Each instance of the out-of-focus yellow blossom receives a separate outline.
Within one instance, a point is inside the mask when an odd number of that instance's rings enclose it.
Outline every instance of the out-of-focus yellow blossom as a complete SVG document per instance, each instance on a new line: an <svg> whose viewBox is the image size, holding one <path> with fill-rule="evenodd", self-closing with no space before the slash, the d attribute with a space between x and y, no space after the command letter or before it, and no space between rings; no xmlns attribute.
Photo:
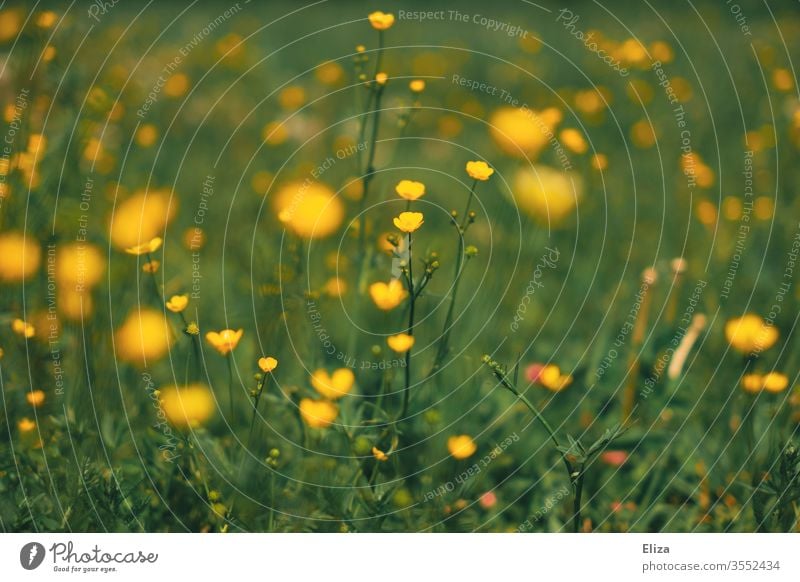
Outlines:
<svg viewBox="0 0 800 582"><path fill-rule="evenodd" d="M299 404L299 408L302 419L310 428L325 428L331 425L338 415L338 409L337 405L326 400L315 400L308 398L303 398Z"/></svg>
<svg viewBox="0 0 800 582"><path fill-rule="evenodd" d="M115 342L116 352L120 360L141 365L150 360L157 360L166 354L173 342L172 332L163 313L149 308L143 308L132 311L127 317L115 334Z"/></svg>
<svg viewBox="0 0 800 582"><path fill-rule="evenodd" d="M17 282L27 279L36 273L41 261L41 248L31 237L15 231L11 231L0 234L0 281L9 282Z"/></svg>
<svg viewBox="0 0 800 582"><path fill-rule="evenodd" d="M160 404L168 421L174 426L182 429L199 427L211 419L215 412L216 408L214 397L210 389L203 384L197 383L182 387L170 386L160 391Z"/></svg>
<svg viewBox="0 0 800 582"><path fill-rule="evenodd" d="M473 455L477 450L477 446L473 439L468 435L464 434L465 435L455 435L448 438L447 443L448 450L451 456L458 460L463 460Z"/></svg>
<svg viewBox="0 0 800 582"><path fill-rule="evenodd" d="M142 264L142 268L143 272L150 274L156 273L160 267L160 261L156 260L151 260Z"/></svg>
<svg viewBox="0 0 800 582"><path fill-rule="evenodd" d="M261 371L265 373L269 373L276 369L278 365L278 361L273 357L261 357L258 361L258 366Z"/></svg>
<svg viewBox="0 0 800 582"><path fill-rule="evenodd" d="M644 149L652 147L657 142L657 135L655 129L648 120L643 119L634 123L631 129L631 138L634 144L638 147Z"/></svg>
<svg viewBox="0 0 800 582"><path fill-rule="evenodd" d="M85 290L80 292L79 287L70 285L64 285L59 287L57 297L57 303L59 312L71 321L79 322L91 316L93 312L94 302L90 293Z"/></svg>
<svg viewBox="0 0 800 582"><path fill-rule="evenodd" d="M597 153L592 156L591 160L591 164L594 169L599 171L603 171L607 169L608 165L608 159L606 155L602 153Z"/></svg>
<svg viewBox="0 0 800 582"><path fill-rule="evenodd" d="M390 310L398 306L408 296L408 292L399 279L391 279L388 283L380 282L373 283L369 288L370 295L377 307L383 310Z"/></svg>
<svg viewBox="0 0 800 582"><path fill-rule="evenodd" d="M17 318L12 321L11 326L13 332L18 335L25 338L30 338L34 337L36 332L35 327L31 324L21 319Z"/></svg>
<svg viewBox="0 0 800 582"><path fill-rule="evenodd" d="M145 243L124 249L126 253L137 256L156 252L162 245L163 241L160 237L156 237Z"/></svg>
<svg viewBox="0 0 800 582"><path fill-rule="evenodd" d="M285 124L278 121L273 121L266 124L262 132L262 138L268 145L275 146L283 144L289 138L289 132L287 127Z"/></svg>
<svg viewBox="0 0 800 582"><path fill-rule="evenodd" d="M306 93L304 87L297 85L285 87L279 94L279 101L282 108L289 111L293 111L303 106L306 101Z"/></svg>
<svg viewBox="0 0 800 582"><path fill-rule="evenodd" d="M717 210L715 205L708 200L700 200L695 207L695 214L700 222L707 226L711 226L715 224L717 219Z"/></svg>
<svg viewBox="0 0 800 582"><path fill-rule="evenodd" d="M235 330L229 329L225 329L218 332L211 331L207 333L205 337L209 344L222 355L226 355L236 348L243 334L243 329Z"/></svg>
<svg viewBox="0 0 800 582"><path fill-rule="evenodd" d="M412 233L419 229L424 222L424 215L419 212L403 212L392 220L396 227L403 232L408 233Z"/></svg>
<svg viewBox="0 0 800 582"><path fill-rule="evenodd" d="M424 80L420 79L414 79L409 84L409 89L414 93L420 93L425 90L426 84Z"/></svg>
<svg viewBox="0 0 800 582"><path fill-rule="evenodd" d="M763 389L768 392L775 393L781 392L787 389L789 384L789 379L785 374L773 371L766 374L763 378Z"/></svg>
<svg viewBox="0 0 800 582"><path fill-rule="evenodd" d="M47 10L49 11L44 11L38 14L36 21L37 26L44 28L51 28L55 24L58 19L58 16L55 12Z"/></svg>
<svg viewBox="0 0 800 582"><path fill-rule="evenodd" d="M760 196L756 198L754 205L754 214L757 219L762 220L772 220L774 213L774 202L772 198L768 196Z"/></svg>
<svg viewBox="0 0 800 582"><path fill-rule="evenodd" d="M763 387L763 377L758 374L747 374L742 377L741 384L743 390L749 393L757 393L761 391Z"/></svg>
<svg viewBox="0 0 800 582"><path fill-rule="evenodd" d="M332 277L324 284L324 291L328 296L333 297L339 297L347 292L347 283L344 279L337 277Z"/></svg>
<svg viewBox="0 0 800 582"><path fill-rule="evenodd" d="M164 85L163 91L168 97L177 98L183 96L188 90L190 86L190 82L187 75L183 73L176 73L169 78Z"/></svg>
<svg viewBox="0 0 800 582"><path fill-rule="evenodd" d="M773 85L776 90L783 92L791 91L794 87L794 80L792 74L788 69L781 68L773 71L772 78Z"/></svg>
<svg viewBox="0 0 800 582"><path fill-rule="evenodd" d="M662 63L668 63L672 61L674 57L673 51L669 44L663 41L654 41L650 47L650 53L653 59Z"/></svg>
<svg viewBox="0 0 800 582"><path fill-rule="evenodd" d="M135 139L137 144L142 147L147 148L151 147L156 141L158 137L158 131L155 125L147 123L140 126L136 133Z"/></svg>
<svg viewBox="0 0 800 582"><path fill-rule="evenodd" d="M561 131L559 135L560 141L570 150L575 153L580 154L586 153L588 151L589 147L587 142L583 136L577 129L571 128L566 128Z"/></svg>
<svg viewBox="0 0 800 582"><path fill-rule="evenodd" d="M543 367L538 377L537 382L549 390L556 392L560 392L570 385L572 381L572 376L568 374L563 374L558 366L553 364L548 364Z"/></svg>
<svg viewBox="0 0 800 582"><path fill-rule="evenodd" d="M100 281L105 271L106 261L100 249L94 245L78 242L72 242L59 247L56 256L56 280L60 286L75 286L80 290L81 288L90 289Z"/></svg>
<svg viewBox="0 0 800 582"><path fill-rule="evenodd" d="M344 218L344 206L341 201L328 186L319 182L291 182L280 188L275 196L275 209L281 222L289 229L300 237L309 239L324 238L334 233L341 225Z"/></svg>
<svg viewBox="0 0 800 582"><path fill-rule="evenodd" d="M574 211L582 193L582 183L578 176L571 174L543 165L537 165L532 168L528 167L521 169L515 174L512 193L515 201L519 208L541 223L557 226Z"/></svg>
<svg viewBox="0 0 800 582"><path fill-rule="evenodd" d="M36 423L32 420L26 417L18 421L17 425L20 432L25 433L32 432L36 427Z"/></svg>
<svg viewBox="0 0 800 582"><path fill-rule="evenodd" d="M535 158L551 138L562 118L561 112L553 107L540 112L525 108L502 107L492 113L489 119L490 133L494 141L502 151L509 155L521 158Z"/></svg>
<svg viewBox="0 0 800 582"><path fill-rule="evenodd" d="M469 176L475 180L486 181L491 177L495 170L489 166L485 161L469 161L466 165L466 171Z"/></svg>
<svg viewBox="0 0 800 582"><path fill-rule="evenodd" d="M124 250L148 243L153 239L162 235L165 227L173 218L177 205L175 201L170 199L170 192L166 190L155 190L146 193L142 192L136 193L119 204L114 212L110 229L111 241L116 248Z"/></svg>
<svg viewBox="0 0 800 582"><path fill-rule="evenodd" d="M185 294L181 295L173 295L166 303L166 308L175 313L179 313L185 310L188 304L189 300L188 295Z"/></svg>
<svg viewBox="0 0 800 582"><path fill-rule="evenodd" d="M26 399L29 404L34 407L38 407L44 404L46 398L45 391L37 389L29 391L26 395Z"/></svg>
<svg viewBox="0 0 800 582"><path fill-rule="evenodd" d="M404 353L413 347L415 340L414 336L404 333L403 333L387 337L387 343L392 350L399 353Z"/></svg>
<svg viewBox="0 0 800 582"><path fill-rule="evenodd" d="M339 368L330 374L324 369L319 369L314 372L311 377L311 383L314 389L321 395L329 400L336 400L350 393L355 383L355 376L353 372L350 368Z"/></svg>
<svg viewBox="0 0 800 582"><path fill-rule="evenodd" d="M375 80L378 85L385 85L388 81L388 75L384 72L380 72L375 75Z"/></svg>
<svg viewBox="0 0 800 582"><path fill-rule="evenodd" d="M730 345L739 352L747 355L766 350L773 346L778 341L779 331L772 325L768 324L758 315L750 313L740 317L729 320L725 326L725 336Z"/></svg>
<svg viewBox="0 0 800 582"><path fill-rule="evenodd" d="M398 195L404 199L413 201L418 199L424 195L426 190L424 183L410 180L402 180L396 185L395 190Z"/></svg>
<svg viewBox="0 0 800 582"><path fill-rule="evenodd" d="M393 14L380 11L375 11L368 15L369 22L374 29L381 31L389 29L394 24L395 18Z"/></svg>
<svg viewBox="0 0 800 582"><path fill-rule="evenodd" d="M0 13L0 42L6 42L16 37L20 30L22 25L22 14L20 10L16 8L11 9L3 9Z"/></svg>
<svg viewBox="0 0 800 582"><path fill-rule="evenodd" d="M319 65L315 70L315 75L320 82L327 85L336 85L344 78L344 71L338 63L334 61L328 61Z"/></svg>
<svg viewBox="0 0 800 582"><path fill-rule="evenodd" d="M372 448L372 453L375 459L380 462L385 462L389 460L388 454L387 456L386 453L374 446Z"/></svg>

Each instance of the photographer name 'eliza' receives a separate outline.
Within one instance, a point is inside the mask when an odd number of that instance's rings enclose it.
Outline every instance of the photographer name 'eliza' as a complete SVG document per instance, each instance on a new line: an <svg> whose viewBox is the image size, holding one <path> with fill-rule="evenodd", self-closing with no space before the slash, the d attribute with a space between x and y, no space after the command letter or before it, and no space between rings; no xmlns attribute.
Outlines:
<svg viewBox="0 0 800 582"><path fill-rule="evenodd" d="M667 546L659 546L651 543L647 543L642 545L642 553L646 554L661 553L667 554L670 553L670 548Z"/></svg>

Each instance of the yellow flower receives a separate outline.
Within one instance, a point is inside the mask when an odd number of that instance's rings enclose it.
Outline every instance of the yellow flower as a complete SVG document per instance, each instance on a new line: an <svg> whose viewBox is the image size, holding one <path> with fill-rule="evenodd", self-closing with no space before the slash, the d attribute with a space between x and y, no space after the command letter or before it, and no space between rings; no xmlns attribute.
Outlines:
<svg viewBox="0 0 800 582"><path fill-rule="evenodd" d="M160 261L156 260L152 260L143 264L142 267L143 272L151 274L157 272L160 266Z"/></svg>
<svg viewBox="0 0 800 582"><path fill-rule="evenodd" d="M300 413L303 420L310 428L325 428L331 425L338 415L338 409L337 405L326 400L315 400L308 398L303 398L299 404Z"/></svg>
<svg viewBox="0 0 800 582"><path fill-rule="evenodd" d="M263 357L258 360L258 365L262 372L267 373L271 372L278 367L278 362L276 358L270 357Z"/></svg>
<svg viewBox="0 0 800 582"><path fill-rule="evenodd" d="M36 423L28 418L27 417L18 421L18 428L20 432L25 433L33 431L36 427Z"/></svg>
<svg viewBox="0 0 800 582"><path fill-rule="evenodd" d="M760 392L763 386L763 377L758 374L747 374L742 377L741 383L742 389L747 392L754 394Z"/></svg>
<svg viewBox="0 0 800 582"><path fill-rule="evenodd" d="M385 85L388 81L388 75L384 72L380 72L376 74L375 79L376 83L380 85Z"/></svg>
<svg viewBox="0 0 800 582"><path fill-rule="evenodd" d="M206 335L206 340L222 355L226 355L236 348L243 334L243 330L241 329L235 331L231 329L226 329L219 332L208 332Z"/></svg>
<svg viewBox="0 0 800 582"><path fill-rule="evenodd" d="M171 330L163 313L151 309L143 308L130 313L115 334L116 353L121 360L138 364L144 364L148 360L155 360L161 358L169 349L173 341Z"/></svg>
<svg viewBox="0 0 800 582"><path fill-rule="evenodd" d="M29 278L36 272L40 264L41 256L41 249L30 237L17 232L7 232L0 235L0 281L11 282L18 282Z"/></svg>
<svg viewBox="0 0 800 582"><path fill-rule="evenodd" d="M759 316L755 314L746 314L742 317L729 320L725 326L725 335L727 340L732 347L743 354L750 354L768 349L776 343L779 335L778 330L773 326L768 324Z"/></svg>
<svg viewBox="0 0 800 582"><path fill-rule="evenodd" d="M279 220L290 230L300 237L310 239L327 237L335 232L341 225L344 218L344 206L341 201L328 186L318 182L290 182L279 189L275 196L274 207L278 215Z"/></svg>
<svg viewBox="0 0 800 582"><path fill-rule="evenodd" d="M387 454L376 447L374 445L372 448L372 453L374 457L377 461L384 462L388 461L389 458Z"/></svg>
<svg viewBox="0 0 800 582"><path fill-rule="evenodd" d="M536 111L526 108L502 107L492 113L489 119L489 125L491 137L504 153L515 157L534 160L551 139L555 129L563 117L560 111L554 108L550 108L542 111Z"/></svg>
<svg viewBox="0 0 800 582"><path fill-rule="evenodd" d="M60 286L68 285L86 289L94 287L101 279L105 270L106 262L99 248L93 245L76 242L66 244L58 249L56 261L56 279Z"/></svg>
<svg viewBox="0 0 800 582"><path fill-rule="evenodd" d="M391 279L389 283L377 282L370 285L369 289L370 295L377 307L383 310L390 310L398 306L409 294L402 284L399 279Z"/></svg>
<svg viewBox="0 0 800 582"><path fill-rule="evenodd" d="M46 397L44 391L40 390L32 390L26 394L26 399L29 404L34 407L40 407L44 402Z"/></svg>
<svg viewBox="0 0 800 582"><path fill-rule="evenodd" d="M414 93L420 93L425 90L426 84L424 80L420 79L415 79L410 82L409 85L410 90Z"/></svg>
<svg viewBox="0 0 800 582"><path fill-rule="evenodd" d="M559 137L561 142L569 149L573 152L578 154L582 154L588 151L588 144L582 134L577 129L571 128L566 128L560 132Z"/></svg>
<svg viewBox="0 0 800 582"><path fill-rule="evenodd" d="M417 200L425 194L425 185L421 182L409 180L402 180L396 185L395 190L398 195L403 198L410 201Z"/></svg>
<svg viewBox="0 0 800 582"><path fill-rule="evenodd" d="M389 29L394 24L395 18L393 14L380 11L375 11L368 15L369 22L374 29L381 31Z"/></svg>
<svg viewBox="0 0 800 582"><path fill-rule="evenodd" d="M212 417L216 408L213 394L207 386L198 383L182 387L170 386L160 391L160 404L168 421L174 426L181 428L194 428L200 426Z"/></svg>
<svg viewBox="0 0 800 582"><path fill-rule="evenodd" d="M412 335L401 333L387 338L387 343L392 350L399 353L405 353L414 346L415 339Z"/></svg>
<svg viewBox="0 0 800 582"><path fill-rule="evenodd" d="M393 221L395 226L400 230L407 233L414 233L424 222L424 217L422 213L418 212L403 212L397 217L395 217Z"/></svg>
<svg viewBox="0 0 800 582"><path fill-rule="evenodd" d="M182 295L173 295L166 303L166 308L175 313L179 313L183 311L187 307L189 299L187 294Z"/></svg>
<svg viewBox="0 0 800 582"><path fill-rule="evenodd" d="M146 243L163 233L165 227L172 219L177 208L177 204L169 190L154 190L156 191L140 192L135 194L118 205L114 212L110 228L111 241L116 248L121 249L133 248Z"/></svg>
<svg viewBox="0 0 800 582"><path fill-rule="evenodd" d="M763 378L763 389L768 392L777 393L786 390L789 384L789 379L785 374L777 372L768 372Z"/></svg>
<svg viewBox="0 0 800 582"><path fill-rule="evenodd" d="M560 369L557 365L551 364L547 364L541 371L536 381L546 388L554 392L559 392L571 384L572 380L571 375L566 374L562 374Z"/></svg>
<svg viewBox="0 0 800 582"><path fill-rule="evenodd" d="M138 256L150 253L153 253L159 249L162 245L163 240L159 237L155 237L145 243L126 248L125 252L129 254Z"/></svg>
<svg viewBox="0 0 800 582"><path fill-rule="evenodd" d="M473 455L477 451L477 446L472 438L467 435L456 435L448 438L447 443L448 450L451 456L458 460L463 460Z"/></svg>
<svg viewBox="0 0 800 582"><path fill-rule="evenodd" d="M28 338L32 338L35 334L35 330L34 326L28 323L21 319L18 318L13 320L11 326L14 333L23 337Z"/></svg>
<svg viewBox="0 0 800 582"><path fill-rule="evenodd" d="M469 161L466 165L466 170L469 176L475 180L484 181L488 180L490 176L494 173L494 169L489 166L485 161Z"/></svg>
<svg viewBox="0 0 800 582"><path fill-rule="evenodd" d="M354 374L350 368L341 368L334 371L331 376L325 369L319 369L314 372L311 377L311 383L315 390L324 397L330 400L336 400L346 395L352 390L355 380Z"/></svg>
<svg viewBox="0 0 800 582"><path fill-rule="evenodd" d="M556 226L573 213L582 192L582 184L577 176L547 166L539 165L532 168L527 167L518 171L514 178L512 193L514 200L520 208L536 220L542 223Z"/></svg>

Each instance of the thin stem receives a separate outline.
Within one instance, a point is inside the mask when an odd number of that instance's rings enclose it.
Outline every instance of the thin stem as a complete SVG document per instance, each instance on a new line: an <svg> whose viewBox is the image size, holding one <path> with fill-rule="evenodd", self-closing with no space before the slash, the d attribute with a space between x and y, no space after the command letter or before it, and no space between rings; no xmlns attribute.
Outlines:
<svg viewBox="0 0 800 582"><path fill-rule="evenodd" d="M229 389L229 406L231 418L233 418L234 411L233 388L233 376L232 355L231 357L232 352L229 352L226 357L227 365L228 369Z"/></svg>
<svg viewBox="0 0 800 582"><path fill-rule="evenodd" d="M410 302L407 334L413 338L416 295L413 280L412 239L412 234L408 232L408 285ZM405 382L403 396L403 403L400 418L404 418L408 411L410 396L411 368L412 349L411 347L406 351L405 358L405 365L404 376Z"/></svg>
<svg viewBox="0 0 800 582"><path fill-rule="evenodd" d="M581 470L575 480L573 481L574 485L573 512L573 533L577 533L580 531L581 519L581 501L584 477L584 472Z"/></svg>

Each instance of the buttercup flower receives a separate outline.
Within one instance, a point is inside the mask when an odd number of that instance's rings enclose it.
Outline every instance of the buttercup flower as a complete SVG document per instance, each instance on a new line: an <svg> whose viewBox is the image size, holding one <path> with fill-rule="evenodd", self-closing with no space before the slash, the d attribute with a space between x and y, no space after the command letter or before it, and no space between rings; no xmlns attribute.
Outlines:
<svg viewBox="0 0 800 582"><path fill-rule="evenodd" d="M545 365L536 363L538 364L532 364L525 369L525 376L528 381L538 384L554 392L559 392L571 384L572 380L572 376L568 374L563 374L558 366L553 364L549 364Z"/></svg>
<svg viewBox="0 0 800 582"><path fill-rule="evenodd" d="M334 371L332 375L323 369L319 369L314 372L311 377L311 382L314 389L322 396L330 400L336 400L346 395L352 390L355 380L355 376L350 368L341 368Z"/></svg>
<svg viewBox="0 0 800 582"><path fill-rule="evenodd" d="M13 332L25 338L32 338L35 334L35 330L34 326L28 323L21 319L18 318L13 320L11 325Z"/></svg>
<svg viewBox="0 0 800 582"><path fill-rule="evenodd" d="M164 232L164 228L172 219L177 209L177 204L169 190L156 190L135 194L118 205L114 213L110 229L111 241L116 248L124 250L146 244Z"/></svg>
<svg viewBox="0 0 800 582"><path fill-rule="evenodd" d="M777 372L768 372L763 378L763 389L768 392L777 393L786 390L789 384L789 379L785 374Z"/></svg>
<svg viewBox="0 0 800 582"><path fill-rule="evenodd" d="M156 260L152 260L143 264L142 267L143 272L151 274L157 272L160 266L160 261Z"/></svg>
<svg viewBox="0 0 800 582"><path fill-rule="evenodd" d="M539 165L532 168L527 167L518 171L514 177L512 192L514 200L520 208L540 223L556 226L569 216L574 210L582 194L582 183L578 176L573 174L546 166Z"/></svg>
<svg viewBox="0 0 800 582"><path fill-rule="evenodd" d="M338 415L338 407L333 403L326 400L315 400L308 398L303 398L299 404L299 408L302 419L310 428L325 428L331 425Z"/></svg>
<svg viewBox="0 0 800 582"><path fill-rule="evenodd" d="M487 181L494 172L494 169L489 166L485 161L469 161L466 165L466 171L471 178L481 181Z"/></svg>
<svg viewBox="0 0 800 582"><path fill-rule="evenodd" d="M173 295L166 303L166 308L175 313L179 313L183 311L187 307L189 299L187 294L182 295Z"/></svg>
<svg viewBox="0 0 800 582"><path fill-rule="evenodd" d="M206 339L212 347L218 351L222 355L226 355L236 348L243 334L243 330L241 329L235 331L231 329L226 329L219 332L208 332L206 335Z"/></svg>
<svg viewBox="0 0 800 582"><path fill-rule="evenodd" d="M410 82L409 85L410 90L414 93L420 93L425 90L426 84L424 80L420 79L415 79Z"/></svg>
<svg viewBox="0 0 800 582"><path fill-rule="evenodd" d="M404 353L413 347L415 340L413 336L405 333L401 333L387 338L387 343L392 350L399 353Z"/></svg>
<svg viewBox="0 0 800 582"><path fill-rule="evenodd" d="M92 288L100 281L105 270L106 262L99 248L89 244L76 242L66 244L59 247L56 260L56 278L59 286L71 286L88 289Z"/></svg>
<svg viewBox="0 0 800 582"><path fill-rule="evenodd" d="M32 390L26 394L26 399L29 404L34 407L40 407L44 402L46 397L44 391L40 390Z"/></svg>
<svg viewBox="0 0 800 582"><path fill-rule="evenodd" d="M173 341L172 333L163 312L144 308L130 313L121 326L115 333L115 341L116 353L121 360L142 365L148 360L155 360L161 358L169 349Z"/></svg>
<svg viewBox="0 0 800 582"><path fill-rule="evenodd" d="M380 85L385 85L388 81L388 75L384 72L380 72L376 74L375 79L376 83Z"/></svg>
<svg viewBox="0 0 800 582"><path fill-rule="evenodd" d="M27 417L18 421L18 428L21 433L25 433L33 431L36 427L36 423L28 418Z"/></svg>
<svg viewBox="0 0 800 582"><path fill-rule="evenodd" d="M380 11L375 11L368 15L369 22L374 29L381 31L389 29L394 24L395 18L393 14Z"/></svg>
<svg viewBox="0 0 800 582"><path fill-rule="evenodd" d="M759 316L755 314L747 314L741 317L729 320L725 326L725 336L730 345L739 352L747 355L768 349L776 343L779 335L778 330L773 326L768 324Z"/></svg>
<svg viewBox="0 0 800 582"><path fill-rule="evenodd" d="M424 195L426 189L424 183L410 180L402 180L396 185L395 189L396 193L401 197L407 200L413 201L418 199Z"/></svg>
<svg viewBox="0 0 800 582"><path fill-rule="evenodd" d="M393 222L396 227L403 232L412 233L416 231L424 222L424 215L419 212L402 212L399 216L394 218Z"/></svg>
<svg viewBox="0 0 800 582"><path fill-rule="evenodd" d="M448 450L451 456L458 460L463 460L473 455L477 451L477 446L473 440L469 435L456 435L448 438L447 443Z"/></svg>
<svg viewBox="0 0 800 582"><path fill-rule="evenodd" d="M202 384L193 384L183 387L172 386L161 390L160 404L170 424L179 428L195 428L203 424L212 417L216 409L213 395L208 387Z"/></svg>
<svg viewBox="0 0 800 582"><path fill-rule="evenodd" d="M343 203L328 186L319 182L290 182L279 189L276 193L274 207L277 212L279 220L290 230L302 238L311 239L323 238L332 234L341 226L345 213Z"/></svg>
<svg viewBox="0 0 800 582"><path fill-rule="evenodd" d="M376 447L372 446L372 453L374 457L377 461L384 462L388 461L389 457L382 451Z"/></svg>
<svg viewBox="0 0 800 582"><path fill-rule="evenodd" d="M401 283L399 279L391 279L389 283L377 282L370 285L369 289L370 295L377 307L383 310L390 310L396 307L408 296L408 292Z"/></svg>
<svg viewBox="0 0 800 582"><path fill-rule="evenodd" d="M41 256L41 249L30 237L17 232L6 232L0 235L0 281L11 282L18 282L29 278L36 272L40 264Z"/></svg>
<svg viewBox="0 0 800 582"><path fill-rule="evenodd" d="M145 243L126 248L125 252L129 254L137 256L155 252L162 246L163 240L159 237L155 237Z"/></svg>
<svg viewBox="0 0 800 582"><path fill-rule="evenodd" d="M741 384L743 390L749 393L754 394L760 392L763 386L763 377L758 374L747 374L742 377Z"/></svg>
<svg viewBox="0 0 800 582"><path fill-rule="evenodd" d="M527 108L502 107L492 113L489 119L489 129L492 137L498 146L507 154L520 158L535 159L539 153L547 144L555 129L562 119L563 115L558 109L553 108L537 111Z"/></svg>
<svg viewBox="0 0 800 582"><path fill-rule="evenodd" d="M263 357L258 360L258 365L262 372L267 373L271 372L278 367L278 361L273 357Z"/></svg>

